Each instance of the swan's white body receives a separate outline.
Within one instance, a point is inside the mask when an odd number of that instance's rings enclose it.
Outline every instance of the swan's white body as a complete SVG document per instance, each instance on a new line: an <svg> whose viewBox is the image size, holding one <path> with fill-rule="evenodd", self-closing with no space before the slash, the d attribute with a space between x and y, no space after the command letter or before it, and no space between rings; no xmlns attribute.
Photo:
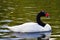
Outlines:
<svg viewBox="0 0 60 40"><path fill-rule="evenodd" d="M48 24L45 25L45 27L40 26L38 23L30 22L26 23L25 23L21 25L11 26L13 27L8 27L11 31L16 32L36 32L47 31L51 30L51 26Z"/></svg>
<svg viewBox="0 0 60 40"><path fill-rule="evenodd" d="M24 32L21 36L19 35L21 37L23 35L24 38L24 35L23 34L25 34L25 33L32 33L33 32L35 34L36 32L39 32L39 35L35 36L38 37L38 36L41 37L39 36L41 32L42 32L41 36L42 35L42 38L45 38L46 37L48 40L51 34L51 26L49 24L46 24L44 23L40 20L40 17L42 17L45 16L48 17L49 16L48 13L46 13L43 10L37 15L36 19L37 23L34 23L34 22L28 22L28 23L25 23L21 25L12 26L12 27L6 26L7 28L9 28L11 31L13 31L13 32L19 32L20 33L20 32ZM48 33L42 33L47 31ZM25 35L25 38L27 35ZM41 40L38 38L38 40ZM31 35L30 35L31 38ZM43 27L43 26L45 26ZM49 31L49 32L48 31Z"/></svg>

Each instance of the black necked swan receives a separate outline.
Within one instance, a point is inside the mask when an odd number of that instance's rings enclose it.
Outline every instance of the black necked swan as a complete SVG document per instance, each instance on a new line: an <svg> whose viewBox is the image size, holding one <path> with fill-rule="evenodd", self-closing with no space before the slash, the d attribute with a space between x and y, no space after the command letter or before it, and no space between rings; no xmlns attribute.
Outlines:
<svg viewBox="0 0 60 40"><path fill-rule="evenodd" d="M45 16L48 17L49 16L47 12L46 14L44 11L41 11L41 13L40 11L36 17L36 21L38 22L34 23L36 22L30 22L19 25L14 26L10 27L6 27L9 28L11 31L16 32L26 32L24 33L29 32L39 32L43 31L41 32L47 31L51 31L51 26L48 24L43 23L40 18ZM49 35L46 36L50 37L50 33ZM40 40L39 37L38 40Z"/></svg>

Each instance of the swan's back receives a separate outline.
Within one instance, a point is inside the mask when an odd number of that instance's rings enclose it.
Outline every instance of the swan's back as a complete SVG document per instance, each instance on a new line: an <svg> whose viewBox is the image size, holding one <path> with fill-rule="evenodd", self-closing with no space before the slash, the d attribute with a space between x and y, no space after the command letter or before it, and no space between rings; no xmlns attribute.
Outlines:
<svg viewBox="0 0 60 40"><path fill-rule="evenodd" d="M21 25L13 26L9 28L11 31L18 32L34 32L45 31L50 30L50 27L47 23L45 27L43 27L37 24L38 23L28 22L30 23L25 23Z"/></svg>

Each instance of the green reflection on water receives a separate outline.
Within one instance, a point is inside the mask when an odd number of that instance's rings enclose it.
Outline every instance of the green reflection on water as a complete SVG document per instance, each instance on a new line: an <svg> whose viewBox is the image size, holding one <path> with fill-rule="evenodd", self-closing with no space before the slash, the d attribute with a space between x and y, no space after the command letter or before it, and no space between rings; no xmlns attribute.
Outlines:
<svg viewBox="0 0 60 40"><path fill-rule="evenodd" d="M36 19L35 19L38 12L42 9L47 10L45 11L49 12L50 16L50 19L46 19L44 17L42 20L47 23L49 23L52 27L52 31L53 29L52 34L57 34L55 35L60 34L60 30L59 32L60 28L59 25L60 27L60 18L59 20L60 16L60 7L59 9L60 5L59 7L60 1L60 0L52 0L54 1L50 0L0 0L0 21L3 20L13 20L13 21L9 23L10 22L0 22L0 26L1 25L7 24L11 26L13 25L17 25L22 24L26 22L36 22ZM59 39L60 38L56 39L59 40ZM58 27L58 28L57 29L57 27Z"/></svg>

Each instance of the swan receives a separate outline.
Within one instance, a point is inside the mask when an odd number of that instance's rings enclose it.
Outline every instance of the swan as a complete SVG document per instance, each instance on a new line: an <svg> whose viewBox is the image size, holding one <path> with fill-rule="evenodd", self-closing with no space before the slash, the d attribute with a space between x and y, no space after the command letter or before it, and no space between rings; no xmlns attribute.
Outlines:
<svg viewBox="0 0 60 40"><path fill-rule="evenodd" d="M45 11L41 11L41 13L40 11L36 17L36 23L34 22L29 22L19 25L13 26L11 27L7 26L7 28L14 32L20 32L24 33L31 32L42 32L47 31L51 31L51 26L48 24L44 23L41 21L41 17L45 17L44 16L48 17L49 15L50 14L43 12ZM38 40L40 40L39 37ZM50 34L49 35L50 37Z"/></svg>

